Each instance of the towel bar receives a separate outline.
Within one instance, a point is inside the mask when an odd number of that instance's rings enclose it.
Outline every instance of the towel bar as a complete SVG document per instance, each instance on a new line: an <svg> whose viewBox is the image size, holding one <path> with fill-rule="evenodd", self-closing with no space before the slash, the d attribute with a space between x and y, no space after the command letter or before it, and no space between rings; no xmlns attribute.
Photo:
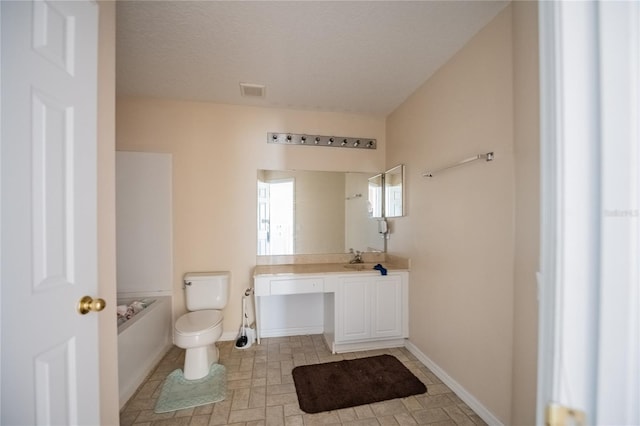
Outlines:
<svg viewBox="0 0 640 426"><path fill-rule="evenodd" d="M423 177L433 177L435 174L445 170L466 164L477 160L484 159L487 161L492 161L494 158L494 152L489 152L484 154L480 154L469 158L467 158L458 162L441 168L430 172L427 171L422 174Z"/></svg>

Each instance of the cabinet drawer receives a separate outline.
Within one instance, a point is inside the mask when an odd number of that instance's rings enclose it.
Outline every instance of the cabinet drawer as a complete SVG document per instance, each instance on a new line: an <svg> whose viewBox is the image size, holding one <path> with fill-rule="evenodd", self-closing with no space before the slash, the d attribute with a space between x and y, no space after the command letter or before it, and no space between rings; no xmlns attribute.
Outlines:
<svg viewBox="0 0 640 426"><path fill-rule="evenodd" d="M275 280L270 280L270 294L274 295L301 294L306 293L318 293L323 292L324 283L322 278L309 278L305 279L297 279Z"/></svg>

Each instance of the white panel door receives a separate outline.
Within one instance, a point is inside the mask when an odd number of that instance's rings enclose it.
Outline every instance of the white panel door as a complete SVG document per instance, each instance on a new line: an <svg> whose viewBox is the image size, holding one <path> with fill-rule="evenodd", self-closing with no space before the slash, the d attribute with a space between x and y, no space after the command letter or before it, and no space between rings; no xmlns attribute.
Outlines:
<svg viewBox="0 0 640 426"><path fill-rule="evenodd" d="M85 295L96 296L97 284L96 199L96 142L97 4L93 2L1 1L2 119L1 161L2 229L1 311L2 365L1 372L2 424L99 424L99 396L97 314L80 315L77 310L78 301Z"/></svg>

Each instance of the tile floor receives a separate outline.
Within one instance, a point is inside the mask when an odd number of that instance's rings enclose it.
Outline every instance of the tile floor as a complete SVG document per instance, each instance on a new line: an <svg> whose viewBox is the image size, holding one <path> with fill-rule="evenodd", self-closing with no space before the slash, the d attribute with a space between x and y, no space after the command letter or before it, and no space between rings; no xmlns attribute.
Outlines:
<svg viewBox="0 0 640 426"><path fill-rule="evenodd" d="M307 425L330 424L357 425L409 425L426 424L449 425L481 425L485 424L471 409L405 348L399 348L332 355L327 348L321 335L313 335L262 339L261 345L255 345L243 350L235 349L233 341L218 342L220 361L227 369L227 398L222 402L164 414L155 414L153 410L164 380L168 373L183 366L184 351L174 346L162 360L125 406L120 414L121 426L138 425L160 426L179 425ZM406 365L427 387L427 393L419 395L317 414L306 414L299 409L291 372L294 366L385 354L393 355Z"/></svg>

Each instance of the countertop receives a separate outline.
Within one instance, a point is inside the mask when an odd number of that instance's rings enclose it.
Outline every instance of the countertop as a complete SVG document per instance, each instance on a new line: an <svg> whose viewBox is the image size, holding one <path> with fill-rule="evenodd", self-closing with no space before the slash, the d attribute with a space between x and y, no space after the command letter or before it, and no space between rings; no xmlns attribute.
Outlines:
<svg viewBox="0 0 640 426"><path fill-rule="evenodd" d="M380 272L372 268L378 263L389 271L409 271L408 263L402 262L395 263L387 262L377 262L375 263L349 264L341 263L320 263L298 264L260 265L254 267L254 277L261 276L286 275L311 274L343 274L369 272Z"/></svg>

